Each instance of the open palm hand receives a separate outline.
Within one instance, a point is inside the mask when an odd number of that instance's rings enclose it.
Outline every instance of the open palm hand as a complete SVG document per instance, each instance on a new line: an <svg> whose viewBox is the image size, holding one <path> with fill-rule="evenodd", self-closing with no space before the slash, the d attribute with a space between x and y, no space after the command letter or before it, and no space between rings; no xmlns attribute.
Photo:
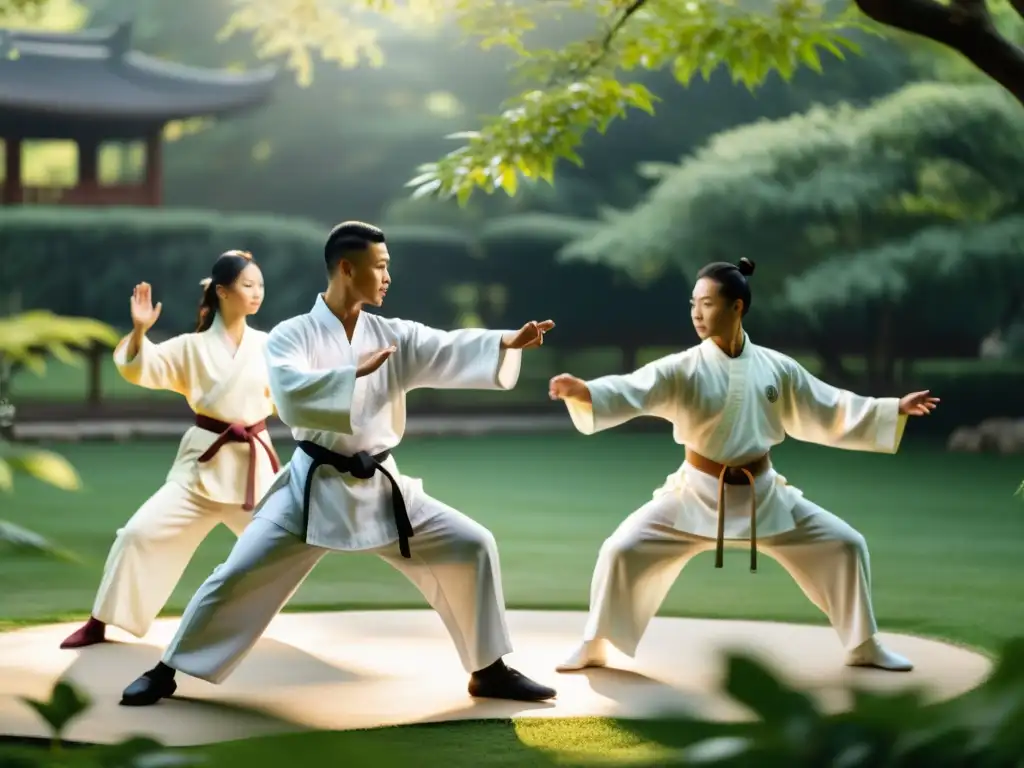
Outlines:
<svg viewBox="0 0 1024 768"><path fill-rule="evenodd" d="M131 299L131 316L134 327L145 333L154 325L162 310L162 303L158 302L154 307L152 300L152 289L148 283L143 282L135 286Z"/></svg>
<svg viewBox="0 0 1024 768"><path fill-rule="evenodd" d="M938 397L930 397L930 390L926 390L908 394L901 398L899 405L899 413L904 415L917 416L929 415L937 406L940 401Z"/></svg>

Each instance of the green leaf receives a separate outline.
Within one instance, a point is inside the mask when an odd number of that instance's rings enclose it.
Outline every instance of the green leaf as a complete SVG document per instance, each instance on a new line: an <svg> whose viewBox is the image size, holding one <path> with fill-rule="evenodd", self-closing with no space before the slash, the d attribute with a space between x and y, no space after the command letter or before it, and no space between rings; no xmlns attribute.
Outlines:
<svg viewBox="0 0 1024 768"><path fill-rule="evenodd" d="M851 712L844 717L845 720L854 721L859 725L866 726L876 730L909 729L916 726L925 716L924 704L925 700L923 694L918 690L887 692L879 692L859 690L854 689L852 693L853 697L853 706Z"/></svg>
<svg viewBox="0 0 1024 768"><path fill-rule="evenodd" d="M32 554L42 554L69 562L80 562L79 558L69 551L39 534L5 520L0 520L0 545L5 545L17 552Z"/></svg>
<svg viewBox="0 0 1024 768"><path fill-rule="evenodd" d="M655 112L653 103L659 99L647 89L639 84L635 84L626 90L626 95L630 105L641 109L651 115Z"/></svg>
<svg viewBox="0 0 1024 768"><path fill-rule="evenodd" d="M42 717L52 730L54 737L59 739L69 723L92 705L88 696L69 683L62 681L53 686L49 701L40 701L25 697L20 697L22 701L33 708Z"/></svg>
<svg viewBox="0 0 1024 768"><path fill-rule="evenodd" d="M814 41L806 41L800 47L799 52L801 60L809 67L816 72L820 74L823 70L821 63Z"/></svg>
<svg viewBox="0 0 1024 768"><path fill-rule="evenodd" d="M754 739L744 736L730 736L726 737L716 737L697 742L688 746L681 750L679 765L758 765L757 755L758 746Z"/></svg>
<svg viewBox="0 0 1024 768"><path fill-rule="evenodd" d="M845 60L845 55L842 50L833 43L834 42L827 37L823 36L817 40L818 44L825 48L840 60Z"/></svg>
<svg viewBox="0 0 1024 768"><path fill-rule="evenodd" d="M113 327L89 318L63 317L44 310L35 310L0 319L0 354L15 362L19 362L36 371L46 371L42 351L48 351L52 354L63 355L67 346L86 348L96 342L114 347L121 337Z"/></svg>
<svg viewBox="0 0 1024 768"><path fill-rule="evenodd" d="M13 488L13 470L11 466L4 461L0 459L0 491L10 492Z"/></svg>
<svg viewBox="0 0 1024 768"><path fill-rule="evenodd" d="M725 691L733 698L750 709L766 724L780 724L803 718L817 718L818 714L814 704L807 696L787 686L770 672L767 666L752 657L738 654L732 654L727 657Z"/></svg>
<svg viewBox="0 0 1024 768"><path fill-rule="evenodd" d="M862 49L860 45L854 41L846 37L839 35L834 35L832 40L839 43L855 54L860 55L862 54Z"/></svg>
<svg viewBox="0 0 1024 768"><path fill-rule="evenodd" d="M48 345L47 349L49 353L61 362L72 367L82 367L82 356L71 351L67 345L61 342L55 342Z"/></svg>
<svg viewBox="0 0 1024 768"><path fill-rule="evenodd" d="M26 368L37 376L44 376L46 371L45 359L42 354L26 352L21 355L19 362Z"/></svg>
<svg viewBox="0 0 1024 768"><path fill-rule="evenodd" d="M185 752L170 748L153 739L144 737L134 737L115 745L93 748L103 768L190 768L203 765L209 762L208 756L195 752Z"/></svg>
<svg viewBox="0 0 1024 768"><path fill-rule="evenodd" d="M47 450L23 448L10 443L0 442L0 463L6 464L9 472L21 472L61 489L71 491L78 490L81 486L80 478L72 465L58 454Z"/></svg>
<svg viewBox="0 0 1024 768"><path fill-rule="evenodd" d="M162 751L146 753L137 757L132 761L132 768L190 768L203 765L207 762L207 758L203 755L195 753L188 753L180 751Z"/></svg>
<svg viewBox="0 0 1024 768"><path fill-rule="evenodd" d="M437 178L422 184L411 194L411 199L418 199L430 196L439 190L442 182Z"/></svg>
<svg viewBox="0 0 1024 768"><path fill-rule="evenodd" d="M515 195L517 188L517 170L513 167L506 167L501 171L500 180L500 184L510 198Z"/></svg>
<svg viewBox="0 0 1024 768"><path fill-rule="evenodd" d="M452 139L450 140L460 139L467 140L478 139L482 136L479 131L460 131L458 132L452 133L445 136L446 139Z"/></svg>

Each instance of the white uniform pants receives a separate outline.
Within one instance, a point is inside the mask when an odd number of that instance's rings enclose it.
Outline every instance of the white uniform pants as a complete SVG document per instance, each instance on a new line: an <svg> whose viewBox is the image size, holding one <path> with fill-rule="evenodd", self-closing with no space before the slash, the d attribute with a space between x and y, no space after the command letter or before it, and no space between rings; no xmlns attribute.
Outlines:
<svg viewBox="0 0 1024 768"><path fill-rule="evenodd" d="M104 572L92 612L93 617L109 625L118 627L137 637L143 637L170 597L196 550L217 524L222 523L238 536L252 520L252 513L244 510L241 505L231 505L210 501L173 482L168 482L146 501L117 533L104 568Z"/></svg>
<svg viewBox="0 0 1024 768"><path fill-rule="evenodd" d="M682 501L672 493L653 499L628 517L604 543L600 551L592 581L590 611L583 640L606 639L627 656L633 656L644 633L684 566L697 554L715 548L715 540L683 533L672 526ZM803 498L794 510L797 528L772 537L758 538L758 551L782 564L812 603L827 615L844 648L850 651L874 635L878 630L871 605L869 555L864 537L841 519Z"/></svg>
<svg viewBox="0 0 1024 768"><path fill-rule="evenodd" d="M255 518L227 557L194 595L162 660L167 666L212 683L219 683L229 675L253 647L319 560L332 550L312 546L262 516ZM506 624L497 545L489 530L452 508L428 496L425 515L410 541L412 559L401 558L397 543L372 551L404 574L417 587L443 620L467 673L489 666L512 650ZM264 505L298 503L286 486L264 501Z"/></svg>

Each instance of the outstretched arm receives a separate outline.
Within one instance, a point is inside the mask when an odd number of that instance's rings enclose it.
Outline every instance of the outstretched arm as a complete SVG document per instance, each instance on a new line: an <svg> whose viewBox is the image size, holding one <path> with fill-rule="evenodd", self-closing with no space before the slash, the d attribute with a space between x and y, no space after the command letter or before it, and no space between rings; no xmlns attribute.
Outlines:
<svg viewBox="0 0 1024 768"><path fill-rule="evenodd" d="M299 325L279 325L269 333L265 350L271 392L280 420L292 428L318 430L352 435L351 410L354 389L358 372L356 366L344 366L336 368L313 369L306 341Z"/></svg>
<svg viewBox="0 0 1024 768"><path fill-rule="evenodd" d="M925 415L933 410L939 399L929 397L927 392L912 393L902 398L877 398L861 396L832 386L816 378L796 362L790 359L783 401L783 424L787 434L796 439L847 450L887 453L897 453L909 415Z"/></svg>
<svg viewBox="0 0 1024 768"><path fill-rule="evenodd" d="M172 391L187 397L189 393L189 371L188 336L181 335L156 345L145 336L161 314L162 304L158 302L154 307L152 301L152 287L144 282L135 285L130 301L130 307L133 330L118 343L113 352L113 359L121 376L131 383L148 389Z"/></svg>
<svg viewBox="0 0 1024 768"><path fill-rule="evenodd" d="M419 323L406 321L399 326L400 337L399 341L402 384L406 390L421 388L450 389L509 390L516 385L521 370L522 350L542 343L543 333L553 327L554 323L530 323L517 331L499 331L479 329L464 329L452 331L441 331Z"/></svg>
<svg viewBox="0 0 1024 768"><path fill-rule="evenodd" d="M679 404L678 364L674 357L666 357L648 364L629 374L604 376L587 382L567 374L553 377L549 386L549 397L564 401L574 425L582 434L591 434L620 425L639 416L652 416L672 421Z"/></svg>

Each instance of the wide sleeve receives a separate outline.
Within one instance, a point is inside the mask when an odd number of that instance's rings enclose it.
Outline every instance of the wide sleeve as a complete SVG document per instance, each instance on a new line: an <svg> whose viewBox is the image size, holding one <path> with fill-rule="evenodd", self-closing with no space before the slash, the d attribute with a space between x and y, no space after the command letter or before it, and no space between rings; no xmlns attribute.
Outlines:
<svg viewBox="0 0 1024 768"><path fill-rule="evenodd" d="M783 407L783 425L787 434L795 439L841 449L885 453L896 453L901 442L907 417L899 413L899 399L865 397L837 388L819 380L794 361L789 360Z"/></svg>
<svg viewBox="0 0 1024 768"><path fill-rule="evenodd" d="M508 390L516 385L521 370L522 350L501 348L501 339L505 331L474 329L442 331L414 322L403 322L398 328L398 350L403 389L410 390L421 388L448 389Z"/></svg>
<svg viewBox="0 0 1024 768"><path fill-rule="evenodd" d="M280 420L293 429L305 429L347 434L352 434L351 411L357 371L355 366L319 369L313 369L301 328L279 325L270 332L265 349L271 394Z"/></svg>
<svg viewBox="0 0 1024 768"><path fill-rule="evenodd" d="M189 338L193 334L185 334L174 337L158 344L143 336L140 346L134 357L129 359L127 355L131 333L120 340L113 352L113 360L121 376L128 382L148 389L172 391L187 397L189 392L190 374Z"/></svg>
<svg viewBox="0 0 1024 768"><path fill-rule="evenodd" d="M629 374L605 376L586 382L591 395L591 403L569 399L565 401L571 420L578 431L588 435L617 426L640 416L651 416L673 422L680 402L679 382L680 378L679 367L674 357L665 357L650 363Z"/></svg>

